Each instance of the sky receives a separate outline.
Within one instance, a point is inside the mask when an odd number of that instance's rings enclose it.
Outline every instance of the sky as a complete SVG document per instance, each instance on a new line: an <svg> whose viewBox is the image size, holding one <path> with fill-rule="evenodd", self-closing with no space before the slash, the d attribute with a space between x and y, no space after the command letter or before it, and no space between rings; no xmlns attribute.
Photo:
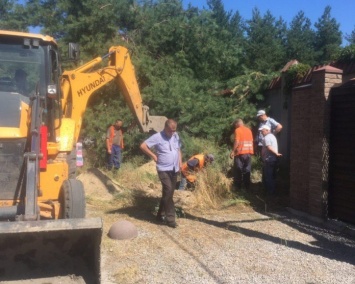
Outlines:
<svg viewBox="0 0 355 284"><path fill-rule="evenodd" d="M302 10L305 14L305 16L309 18L314 28L314 25L323 14L325 7L329 5L331 8L331 15L340 25L340 30L343 34L343 36L347 34L350 35L355 28L355 0L223 0L225 11L230 11L234 12L239 11L239 14L246 20L251 19L253 8L257 7L263 17L268 9L277 20L281 16L289 25L297 13ZM184 7L186 8L189 3L193 6L201 8L208 8L207 0L183 0ZM343 38L343 44L347 42Z"/></svg>

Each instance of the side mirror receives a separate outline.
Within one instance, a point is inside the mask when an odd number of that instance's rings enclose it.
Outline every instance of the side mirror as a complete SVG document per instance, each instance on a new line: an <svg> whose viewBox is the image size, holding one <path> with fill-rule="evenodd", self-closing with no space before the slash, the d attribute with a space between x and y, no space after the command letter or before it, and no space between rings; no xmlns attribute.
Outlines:
<svg viewBox="0 0 355 284"><path fill-rule="evenodd" d="M79 44L75 43L69 43L68 48L68 58L71 60L79 60L80 56L80 51Z"/></svg>

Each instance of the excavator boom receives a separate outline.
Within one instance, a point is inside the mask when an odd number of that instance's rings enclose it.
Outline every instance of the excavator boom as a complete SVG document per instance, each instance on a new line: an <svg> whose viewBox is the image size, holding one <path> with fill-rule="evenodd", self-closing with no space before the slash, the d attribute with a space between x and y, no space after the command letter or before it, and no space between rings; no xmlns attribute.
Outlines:
<svg viewBox="0 0 355 284"><path fill-rule="evenodd" d="M112 81L116 84L118 88L121 92L128 106L135 118L141 131L146 132L152 130L157 132L162 130L167 119L165 116L150 116L149 111L149 107L143 104L142 99L136 77L134 67L131 61L128 49L122 46L114 46L109 49L109 53L101 57L98 57L74 70L64 72L62 78L62 91L63 97L62 102L64 117L69 117L77 122L76 127L74 140L77 141L81 127L82 119L82 115L86 108L88 100L98 89ZM94 70L107 57L108 63L107 67ZM68 106L68 102L72 100L72 104ZM71 96L70 100L67 96Z"/></svg>

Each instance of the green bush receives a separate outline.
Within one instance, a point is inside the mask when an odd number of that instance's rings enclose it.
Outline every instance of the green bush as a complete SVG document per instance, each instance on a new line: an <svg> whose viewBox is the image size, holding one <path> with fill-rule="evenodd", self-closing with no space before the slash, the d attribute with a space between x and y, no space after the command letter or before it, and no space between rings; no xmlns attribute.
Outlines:
<svg viewBox="0 0 355 284"><path fill-rule="evenodd" d="M191 156L202 153L207 154L213 154L215 159L213 165L214 168L221 172L226 173L230 167L229 151L226 145L219 146L216 142L205 139L193 137L189 135L189 134L185 132L181 132L180 135L182 142L182 148L183 162L188 160Z"/></svg>

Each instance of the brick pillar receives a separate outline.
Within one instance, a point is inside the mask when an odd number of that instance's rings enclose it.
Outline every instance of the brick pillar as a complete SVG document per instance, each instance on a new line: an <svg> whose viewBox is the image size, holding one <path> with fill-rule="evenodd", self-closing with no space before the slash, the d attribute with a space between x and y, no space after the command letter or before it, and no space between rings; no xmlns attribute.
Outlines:
<svg viewBox="0 0 355 284"><path fill-rule="evenodd" d="M309 148L309 138L310 132L309 128L310 114L311 113L309 101L309 94L311 90L311 85L305 85L293 90L292 94L291 117L291 130L290 153L290 204L292 208L307 212L309 207L307 205L308 201L309 173L308 172L309 156L309 151L305 151Z"/></svg>
<svg viewBox="0 0 355 284"><path fill-rule="evenodd" d="M327 215L326 210L328 187L329 142L329 106L328 97L331 88L342 83L342 71L330 66L326 66L313 72L311 84L293 90L291 145L291 158L290 169L291 175L290 179L291 183L290 188L291 207L301 210L318 217L324 217Z"/></svg>

